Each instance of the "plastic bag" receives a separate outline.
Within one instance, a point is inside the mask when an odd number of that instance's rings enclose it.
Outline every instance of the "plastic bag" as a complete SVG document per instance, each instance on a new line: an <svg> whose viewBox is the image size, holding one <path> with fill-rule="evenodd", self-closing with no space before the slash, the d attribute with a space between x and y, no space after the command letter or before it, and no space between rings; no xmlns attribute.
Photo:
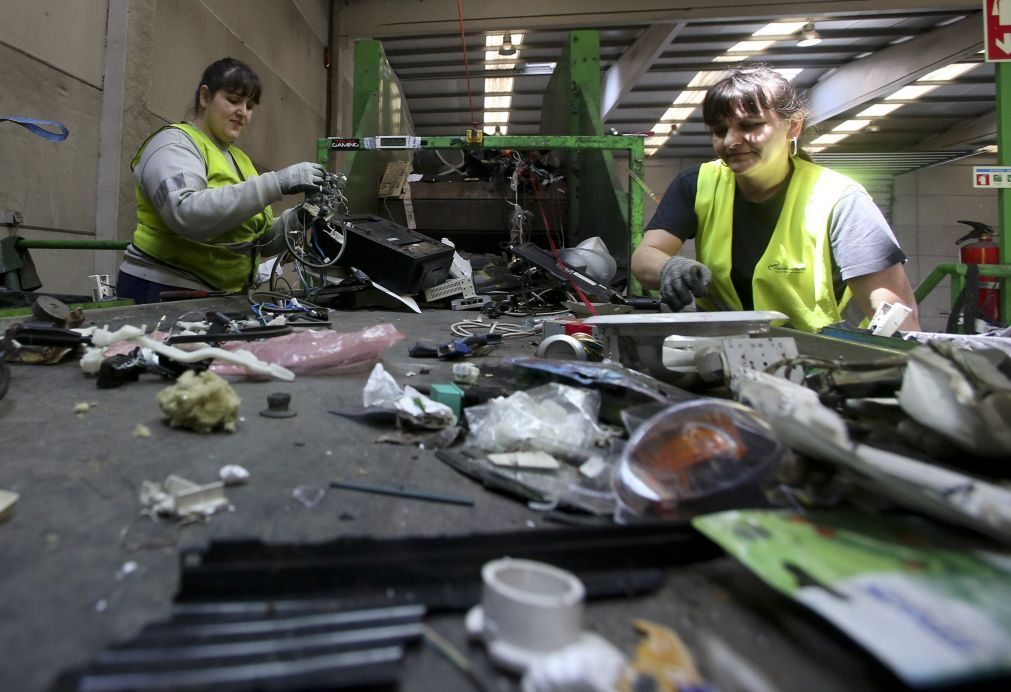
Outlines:
<svg viewBox="0 0 1011 692"><path fill-rule="evenodd" d="M281 365L297 374L334 375L367 371L377 363L385 350L406 336L390 324L379 324L349 333L339 333L329 330L308 330L255 342L228 342L223 346L229 350L247 350L261 360ZM238 366L215 362L210 369L221 375L247 374L245 369Z"/></svg>
<svg viewBox="0 0 1011 692"><path fill-rule="evenodd" d="M535 439L553 440L577 447L593 447L604 435L596 424L600 403L600 392L553 383L525 391L519 391L506 398L497 398L484 405L468 407L465 412L470 432L468 444L490 452L520 451L538 448Z"/></svg>

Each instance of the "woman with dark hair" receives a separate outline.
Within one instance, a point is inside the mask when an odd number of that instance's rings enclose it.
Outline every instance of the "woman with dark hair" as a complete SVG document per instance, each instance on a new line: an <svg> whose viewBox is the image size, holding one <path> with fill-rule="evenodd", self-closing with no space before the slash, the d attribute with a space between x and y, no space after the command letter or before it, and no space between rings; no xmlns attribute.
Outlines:
<svg viewBox="0 0 1011 692"><path fill-rule="evenodd" d="M900 329L919 330L915 298L902 264L906 259L885 219L864 188L851 179L813 163L798 145L807 113L795 89L782 75L765 66L736 70L710 87L703 102L703 115L718 160L684 170L669 186L632 257L632 271L645 288L659 288L663 301L678 312L696 300L701 309L774 310L787 314L789 326L810 332L843 320L842 312L851 298L867 318L883 303L900 302L913 310ZM677 255L687 239L694 239L697 261Z"/></svg>
<svg viewBox="0 0 1011 692"><path fill-rule="evenodd" d="M138 224L121 265L117 281L117 295L141 303L157 302L162 291L179 290L241 291L252 285L261 253L268 256L283 250L283 228L296 220L290 209L275 220L269 205L286 194L314 189L325 181L325 170L320 164L304 162L258 176L251 159L234 144L250 120L262 93L259 77L246 63L226 57L205 68L194 97L194 117L188 122L175 123L159 130L146 140L130 164L135 176Z"/></svg>

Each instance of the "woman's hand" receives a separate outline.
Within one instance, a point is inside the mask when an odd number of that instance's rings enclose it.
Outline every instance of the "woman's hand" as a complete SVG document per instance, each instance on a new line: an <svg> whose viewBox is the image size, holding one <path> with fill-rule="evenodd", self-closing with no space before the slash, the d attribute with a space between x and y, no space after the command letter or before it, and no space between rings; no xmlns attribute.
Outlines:
<svg viewBox="0 0 1011 692"><path fill-rule="evenodd" d="M325 180L326 170L321 164L310 162L298 163L277 171L276 175L282 194L290 194L300 192L316 192L321 188Z"/></svg>
<svg viewBox="0 0 1011 692"><path fill-rule="evenodd" d="M662 299L673 311L678 312L691 304L695 297L702 297L708 295L708 286L712 279L712 272L708 267L694 260L676 255L667 260L661 269L659 286Z"/></svg>

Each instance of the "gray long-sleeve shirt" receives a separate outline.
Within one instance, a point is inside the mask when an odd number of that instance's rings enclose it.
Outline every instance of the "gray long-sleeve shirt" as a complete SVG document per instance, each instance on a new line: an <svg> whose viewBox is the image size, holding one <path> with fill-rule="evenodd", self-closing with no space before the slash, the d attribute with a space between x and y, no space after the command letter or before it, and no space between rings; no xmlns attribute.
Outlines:
<svg viewBox="0 0 1011 692"><path fill-rule="evenodd" d="M134 169L134 176L144 196L152 202L159 216L169 229L190 240L207 243L217 236L238 226L274 202L281 200L282 194L275 172L267 172L240 183L223 187L208 188L205 160L195 142L183 131L177 128L166 128L154 135L148 143ZM126 251L120 270L153 282L186 288L211 288L193 274L161 263L131 246ZM277 244L268 245L277 235L279 224L276 220L274 226L259 240L267 255Z"/></svg>

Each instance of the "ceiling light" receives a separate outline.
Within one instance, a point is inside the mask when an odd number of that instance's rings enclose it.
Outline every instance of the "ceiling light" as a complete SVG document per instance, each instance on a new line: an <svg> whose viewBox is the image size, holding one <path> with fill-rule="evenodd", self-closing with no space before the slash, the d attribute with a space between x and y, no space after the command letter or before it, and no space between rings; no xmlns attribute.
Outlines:
<svg viewBox="0 0 1011 692"><path fill-rule="evenodd" d="M800 47L808 47L816 45L822 41L821 35L816 31L814 23L807 23L802 27L801 34L801 39L796 45Z"/></svg>
<svg viewBox="0 0 1011 692"><path fill-rule="evenodd" d="M506 56L514 55L516 53L516 49L512 42L511 33L506 33L503 38L503 42L498 51L499 55Z"/></svg>

